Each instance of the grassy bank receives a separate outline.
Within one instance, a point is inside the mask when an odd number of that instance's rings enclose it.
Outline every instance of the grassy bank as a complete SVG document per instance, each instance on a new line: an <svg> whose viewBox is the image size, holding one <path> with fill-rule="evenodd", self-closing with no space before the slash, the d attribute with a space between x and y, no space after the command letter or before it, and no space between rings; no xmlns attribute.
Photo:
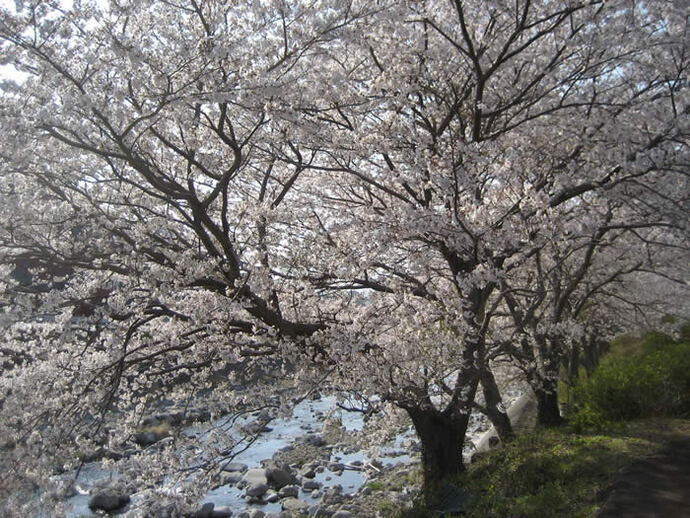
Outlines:
<svg viewBox="0 0 690 518"><path fill-rule="evenodd" d="M564 429L539 430L521 437L505 448L494 452L477 462L458 483L473 496L470 503L468 516L485 517L586 517L593 516L605 497L605 490L612 484L618 471L638 458L652 454L663 448L670 438L681 435L690 436L690 420L648 419L624 423L615 429L599 434L577 434Z"/></svg>
<svg viewBox="0 0 690 518"><path fill-rule="evenodd" d="M591 377L580 379L574 391L575 404L567 426L555 429L540 429L520 436L513 442L480 458L454 484L469 496L464 517L590 517L595 515L620 470L636 460L659 452L671 439L690 438L690 344L687 324L679 341L661 333L651 332L641 336L623 336L613 342L610 350ZM437 516L421 507L390 515L399 518L419 518Z"/></svg>
<svg viewBox="0 0 690 518"><path fill-rule="evenodd" d="M508 446L491 452L469 467L468 472L455 482L470 496L464 517L511 517L593 517L606 496L606 490L610 487L619 471L637 459L653 454L660 450L673 438L690 436L690 420L651 418L621 423L606 432L594 434L579 434L566 427L559 429L540 429L521 436ZM392 512L386 516L400 518L423 518L436 516L420 507L411 510Z"/></svg>

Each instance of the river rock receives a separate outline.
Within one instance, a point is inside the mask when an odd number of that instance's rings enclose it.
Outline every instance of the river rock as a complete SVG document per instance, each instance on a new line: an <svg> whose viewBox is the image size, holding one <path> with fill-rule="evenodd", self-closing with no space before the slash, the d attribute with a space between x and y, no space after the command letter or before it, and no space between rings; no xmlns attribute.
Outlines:
<svg viewBox="0 0 690 518"><path fill-rule="evenodd" d="M265 502L270 503L275 503L279 501L280 497L276 491L270 488L264 496L264 498Z"/></svg>
<svg viewBox="0 0 690 518"><path fill-rule="evenodd" d="M309 517L318 518L330 518L334 512L320 505L315 505L310 507L308 513Z"/></svg>
<svg viewBox="0 0 690 518"><path fill-rule="evenodd" d="M317 473L313 470L315 469L307 469L301 473L301 476L304 478L311 479L315 478L316 474Z"/></svg>
<svg viewBox="0 0 690 518"><path fill-rule="evenodd" d="M329 462L327 465L328 470L332 472L342 472L344 469L344 464L343 464L339 462Z"/></svg>
<svg viewBox="0 0 690 518"><path fill-rule="evenodd" d="M297 497L299 493L299 488L295 485L288 485L281 488L278 492L279 497L284 498L293 497Z"/></svg>
<svg viewBox="0 0 690 518"><path fill-rule="evenodd" d="M309 508L309 504L296 498L292 497L285 499L281 501L281 505L282 509L286 511L297 512L305 512Z"/></svg>
<svg viewBox="0 0 690 518"><path fill-rule="evenodd" d="M333 505L341 504L343 501L342 490L342 486L338 485L335 485L324 490L323 498L322 501L324 504Z"/></svg>
<svg viewBox="0 0 690 518"><path fill-rule="evenodd" d="M233 515L232 511L227 507L223 506L224 507L216 507L213 512L212 517L213 518L231 518Z"/></svg>
<svg viewBox="0 0 690 518"><path fill-rule="evenodd" d="M268 484L259 482L255 483L248 484L245 491L248 496L253 497L260 497L266 493L268 489Z"/></svg>
<svg viewBox="0 0 690 518"><path fill-rule="evenodd" d="M104 491L94 495L89 502L88 507L93 511L102 510L100 511L110 512L118 510L127 505L130 501L129 495L123 494L119 494L112 492Z"/></svg>
<svg viewBox="0 0 690 518"><path fill-rule="evenodd" d="M285 486L296 484L298 483L298 481L294 474L293 474L287 469L276 467L268 467L266 470L266 476L270 484L279 489Z"/></svg>
<svg viewBox="0 0 690 518"><path fill-rule="evenodd" d="M251 509L249 512L249 518L265 518L265 514L262 510L256 509Z"/></svg>
<svg viewBox="0 0 690 518"><path fill-rule="evenodd" d="M255 421L244 426L240 429L245 433L251 435L256 435L265 432L269 432L273 429L269 428L265 422Z"/></svg>
<svg viewBox="0 0 690 518"><path fill-rule="evenodd" d="M268 480L266 476L266 470L262 468L255 468L247 470L242 479L247 485L258 484L268 484Z"/></svg>
<svg viewBox="0 0 690 518"><path fill-rule="evenodd" d="M266 423L273 419L271 415L268 411L264 410L263 410L261 411L256 412L252 415L254 415L258 421Z"/></svg>
<svg viewBox="0 0 690 518"><path fill-rule="evenodd" d="M314 480L305 480L302 485L303 489L308 490L320 489L323 485L319 482Z"/></svg>
<svg viewBox="0 0 690 518"><path fill-rule="evenodd" d="M349 511L347 510L341 509L337 511L332 515L332 518L353 518L353 514Z"/></svg>
<svg viewBox="0 0 690 518"><path fill-rule="evenodd" d="M326 445L326 441L321 434L307 434L300 437L296 441L302 442L309 445L317 447L322 447Z"/></svg>
<svg viewBox="0 0 690 518"><path fill-rule="evenodd" d="M238 483L243 480L242 474L238 472L224 472L220 474L221 485L234 485Z"/></svg>
<svg viewBox="0 0 690 518"><path fill-rule="evenodd" d="M248 470L248 466L246 464L237 462L230 462L228 463L222 467L222 471L231 472L240 472L244 473Z"/></svg>
<svg viewBox="0 0 690 518"><path fill-rule="evenodd" d="M233 514L231 510L227 507L223 507L215 508L213 503L205 503L199 511L190 515L189 514L190 518L231 518ZM176 516L177 514L173 510L169 516Z"/></svg>

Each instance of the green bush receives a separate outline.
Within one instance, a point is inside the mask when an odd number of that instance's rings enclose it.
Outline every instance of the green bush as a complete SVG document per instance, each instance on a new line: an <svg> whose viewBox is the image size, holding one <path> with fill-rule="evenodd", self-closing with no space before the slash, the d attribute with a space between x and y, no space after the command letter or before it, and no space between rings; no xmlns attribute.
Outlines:
<svg viewBox="0 0 690 518"><path fill-rule="evenodd" d="M656 331L650 331L643 337L640 343L640 347L643 354L650 354L662 350L667 346L674 343L673 338L667 334Z"/></svg>
<svg viewBox="0 0 690 518"><path fill-rule="evenodd" d="M611 425L600 410L594 408L589 404L585 404L571 417L569 419L568 423L572 430L577 433L590 432L601 432L607 430Z"/></svg>
<svg viewBox="0 0 690 518"><path fill-rule="evenodd" d="M684 417L690 415L690 343L673 343L671 338L660 333L648 333L641 342L641 355L625 358L616 358L601 365L590 378L580 383L576 391L579 411L575 414L571 422L578 429L600 429L607 420L626 420L643 417L664 416Z"/></svg>
<svg viewBox="0 0 690 518"><path fill-rule="evenodd" d="M685 322L680 328L679 333L680 331L680 340L683 342L690 342L690 322Z"/></svg>

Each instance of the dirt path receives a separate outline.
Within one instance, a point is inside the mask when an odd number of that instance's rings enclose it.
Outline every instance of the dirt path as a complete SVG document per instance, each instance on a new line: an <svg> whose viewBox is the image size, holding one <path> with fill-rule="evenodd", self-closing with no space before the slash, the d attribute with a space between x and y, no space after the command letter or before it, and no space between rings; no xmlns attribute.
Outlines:
<svg viewBox="0 0 690 518"><path fill-rule="evenodd" d="M656 455L635 462L619 475L616 481L608 491L608 496L596 517L601 518L654 518L679 518L690 517L690 436L672 440L667 447Z"/></svg>

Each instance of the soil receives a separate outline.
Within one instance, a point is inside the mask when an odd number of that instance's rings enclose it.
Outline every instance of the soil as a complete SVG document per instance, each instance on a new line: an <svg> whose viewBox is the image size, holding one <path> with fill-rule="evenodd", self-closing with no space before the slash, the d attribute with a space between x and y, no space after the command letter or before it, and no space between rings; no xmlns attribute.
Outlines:
<svg viewBox="0 0 690 518"><path fill-rule="evenodd" d="M684 437L671 440L666 448L654 455L634 462L619 475L614 483L607 491L604 502L596 518L655 518L675 518L690 517L690 435Z"/></svg>

